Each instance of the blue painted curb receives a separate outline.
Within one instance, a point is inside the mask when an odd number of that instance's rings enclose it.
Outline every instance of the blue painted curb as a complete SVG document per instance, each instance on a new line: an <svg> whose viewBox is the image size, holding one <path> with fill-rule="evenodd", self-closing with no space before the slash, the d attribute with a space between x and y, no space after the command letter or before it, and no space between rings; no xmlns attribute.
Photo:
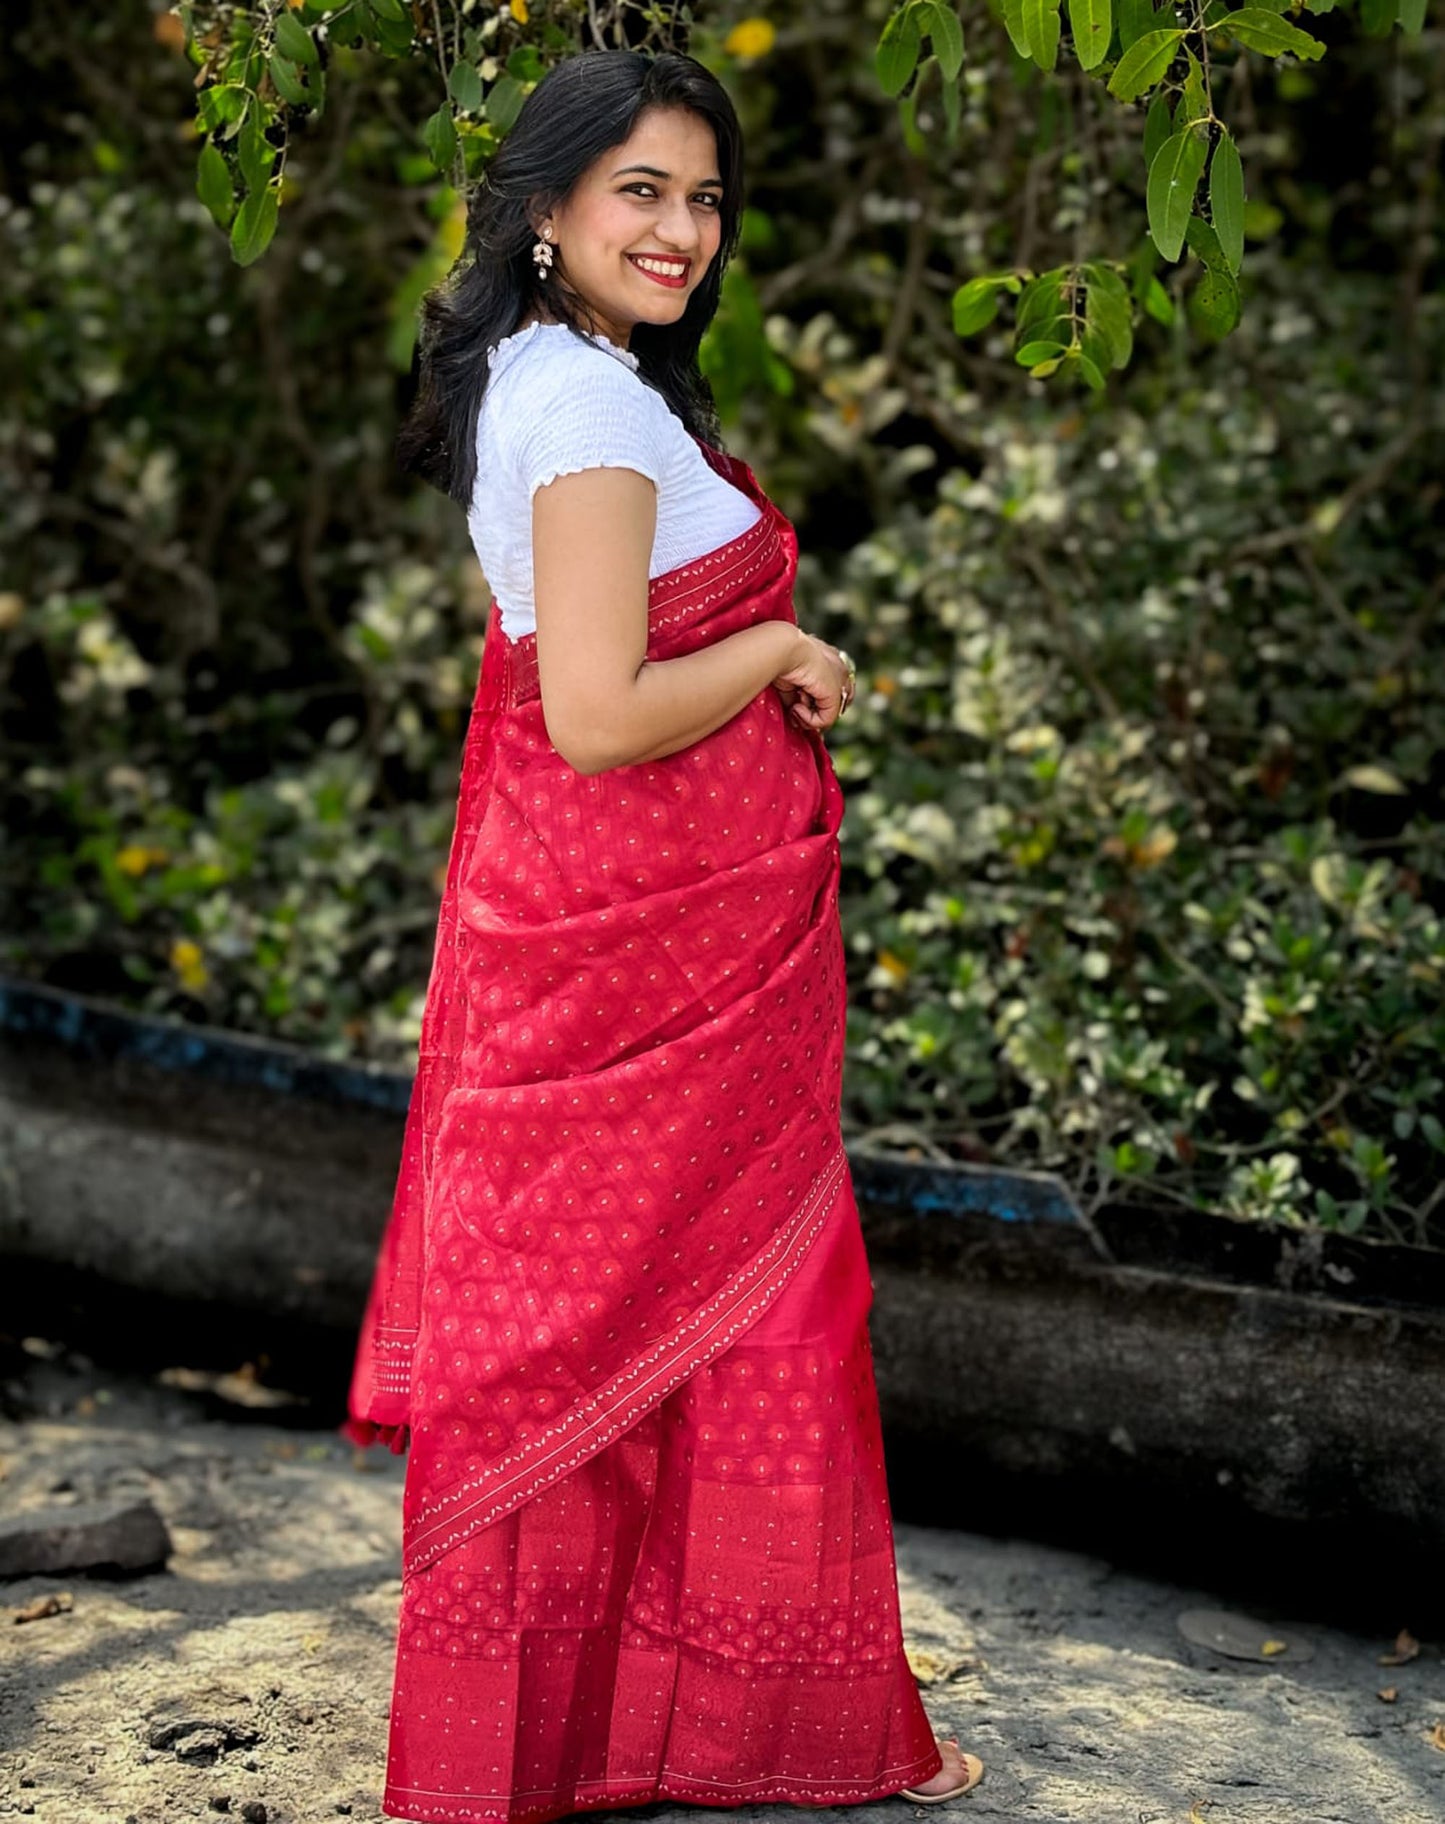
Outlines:
<svg viewBox="0 0 1445 1824"><path fill-rule="evenodd" d="M0 1034L14 1039L39 1038L60 1045L76 1057L98 1062L129 1060L240 1088L260 1088L276 1093L346 1105L368 1106L406 1115L412 1084L412 1076L378 1067L327 1060L298 1046L132 1011L76 994L0 977Z"/></svg>

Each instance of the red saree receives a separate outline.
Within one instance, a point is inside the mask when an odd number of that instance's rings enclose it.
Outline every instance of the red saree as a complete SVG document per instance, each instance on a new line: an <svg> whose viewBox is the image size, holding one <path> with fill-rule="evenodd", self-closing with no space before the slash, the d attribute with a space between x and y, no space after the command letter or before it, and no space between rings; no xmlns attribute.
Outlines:
<svg viewBox="0 0 1445 1824"><path fill-rule="evenodd" d="M937 1773L942 1761L903 1654L892 1538L866 1318L873 1294L839 1128L846 982L837 901L842 794L822 739L796 725L770 687L705 739L664 758L581 776L550 745L541 714L534 635L507 639L494 605L471 719L399 1180L360 1336L345 1434L409 1451L403 1503L403 1588L383 1811L399 1818L538 1824L577 1811L650 1802L834 1804L880 1797ZM796 535L743 462L701 445L712 466L759 504L763 517L737 538L649 583L647 657L660 661L793 610Z"/></svg>

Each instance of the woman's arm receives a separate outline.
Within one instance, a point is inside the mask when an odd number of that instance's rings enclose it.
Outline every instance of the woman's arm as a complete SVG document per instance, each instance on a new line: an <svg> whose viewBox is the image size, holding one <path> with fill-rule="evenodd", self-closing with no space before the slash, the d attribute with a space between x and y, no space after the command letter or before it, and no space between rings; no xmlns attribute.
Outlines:
<svg viewBox="0 0 1445 1824"><path fill-rule="evenodd" d="M533 496L533 545L539 687L547 734L560 754L579 772L592 773L674 753L719 728L770 684L799 664L812 640L785 619L760 622L687 655L664 661L646 661L648 572L656 519L656 488L650 479L633 469L599 466L563 475L537 488Z"/></svg>

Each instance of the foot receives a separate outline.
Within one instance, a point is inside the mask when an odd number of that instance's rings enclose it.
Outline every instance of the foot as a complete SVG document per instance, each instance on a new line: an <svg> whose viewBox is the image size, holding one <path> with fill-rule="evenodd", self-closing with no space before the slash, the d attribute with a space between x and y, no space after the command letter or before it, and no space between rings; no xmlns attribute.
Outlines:
<svg viewBox="0 0 1445 1824"><path fill-rule="evenodd" d="M978 1758L961 1751L956 1738L940 1738L939 1746L943 1761L940 1771L929 1779L905 1789L906 1793L925 1799L939 1799L956 1792L961 1793L970 1790L982 1776L983 1768Z"/></svg>

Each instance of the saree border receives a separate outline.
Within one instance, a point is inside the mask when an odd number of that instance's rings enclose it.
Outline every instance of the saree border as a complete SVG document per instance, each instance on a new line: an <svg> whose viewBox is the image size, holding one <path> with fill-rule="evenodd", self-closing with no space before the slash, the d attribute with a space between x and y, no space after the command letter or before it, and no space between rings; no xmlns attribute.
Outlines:
<svg viewBox="0 0 1445 1824"><path fill-rule="evenodd" d="M825 1223L849 1170L841 1135L835 1151L815 1177L793 1217L736 1277L681 1325L568 1412L559 1426L549 1427L480 1474L463 1479L421 1509L404 1529L403 1575L413 1575L482 1528L493 1523L598 1452L727 1347L768 1308L785 1287Z"/></svg>

